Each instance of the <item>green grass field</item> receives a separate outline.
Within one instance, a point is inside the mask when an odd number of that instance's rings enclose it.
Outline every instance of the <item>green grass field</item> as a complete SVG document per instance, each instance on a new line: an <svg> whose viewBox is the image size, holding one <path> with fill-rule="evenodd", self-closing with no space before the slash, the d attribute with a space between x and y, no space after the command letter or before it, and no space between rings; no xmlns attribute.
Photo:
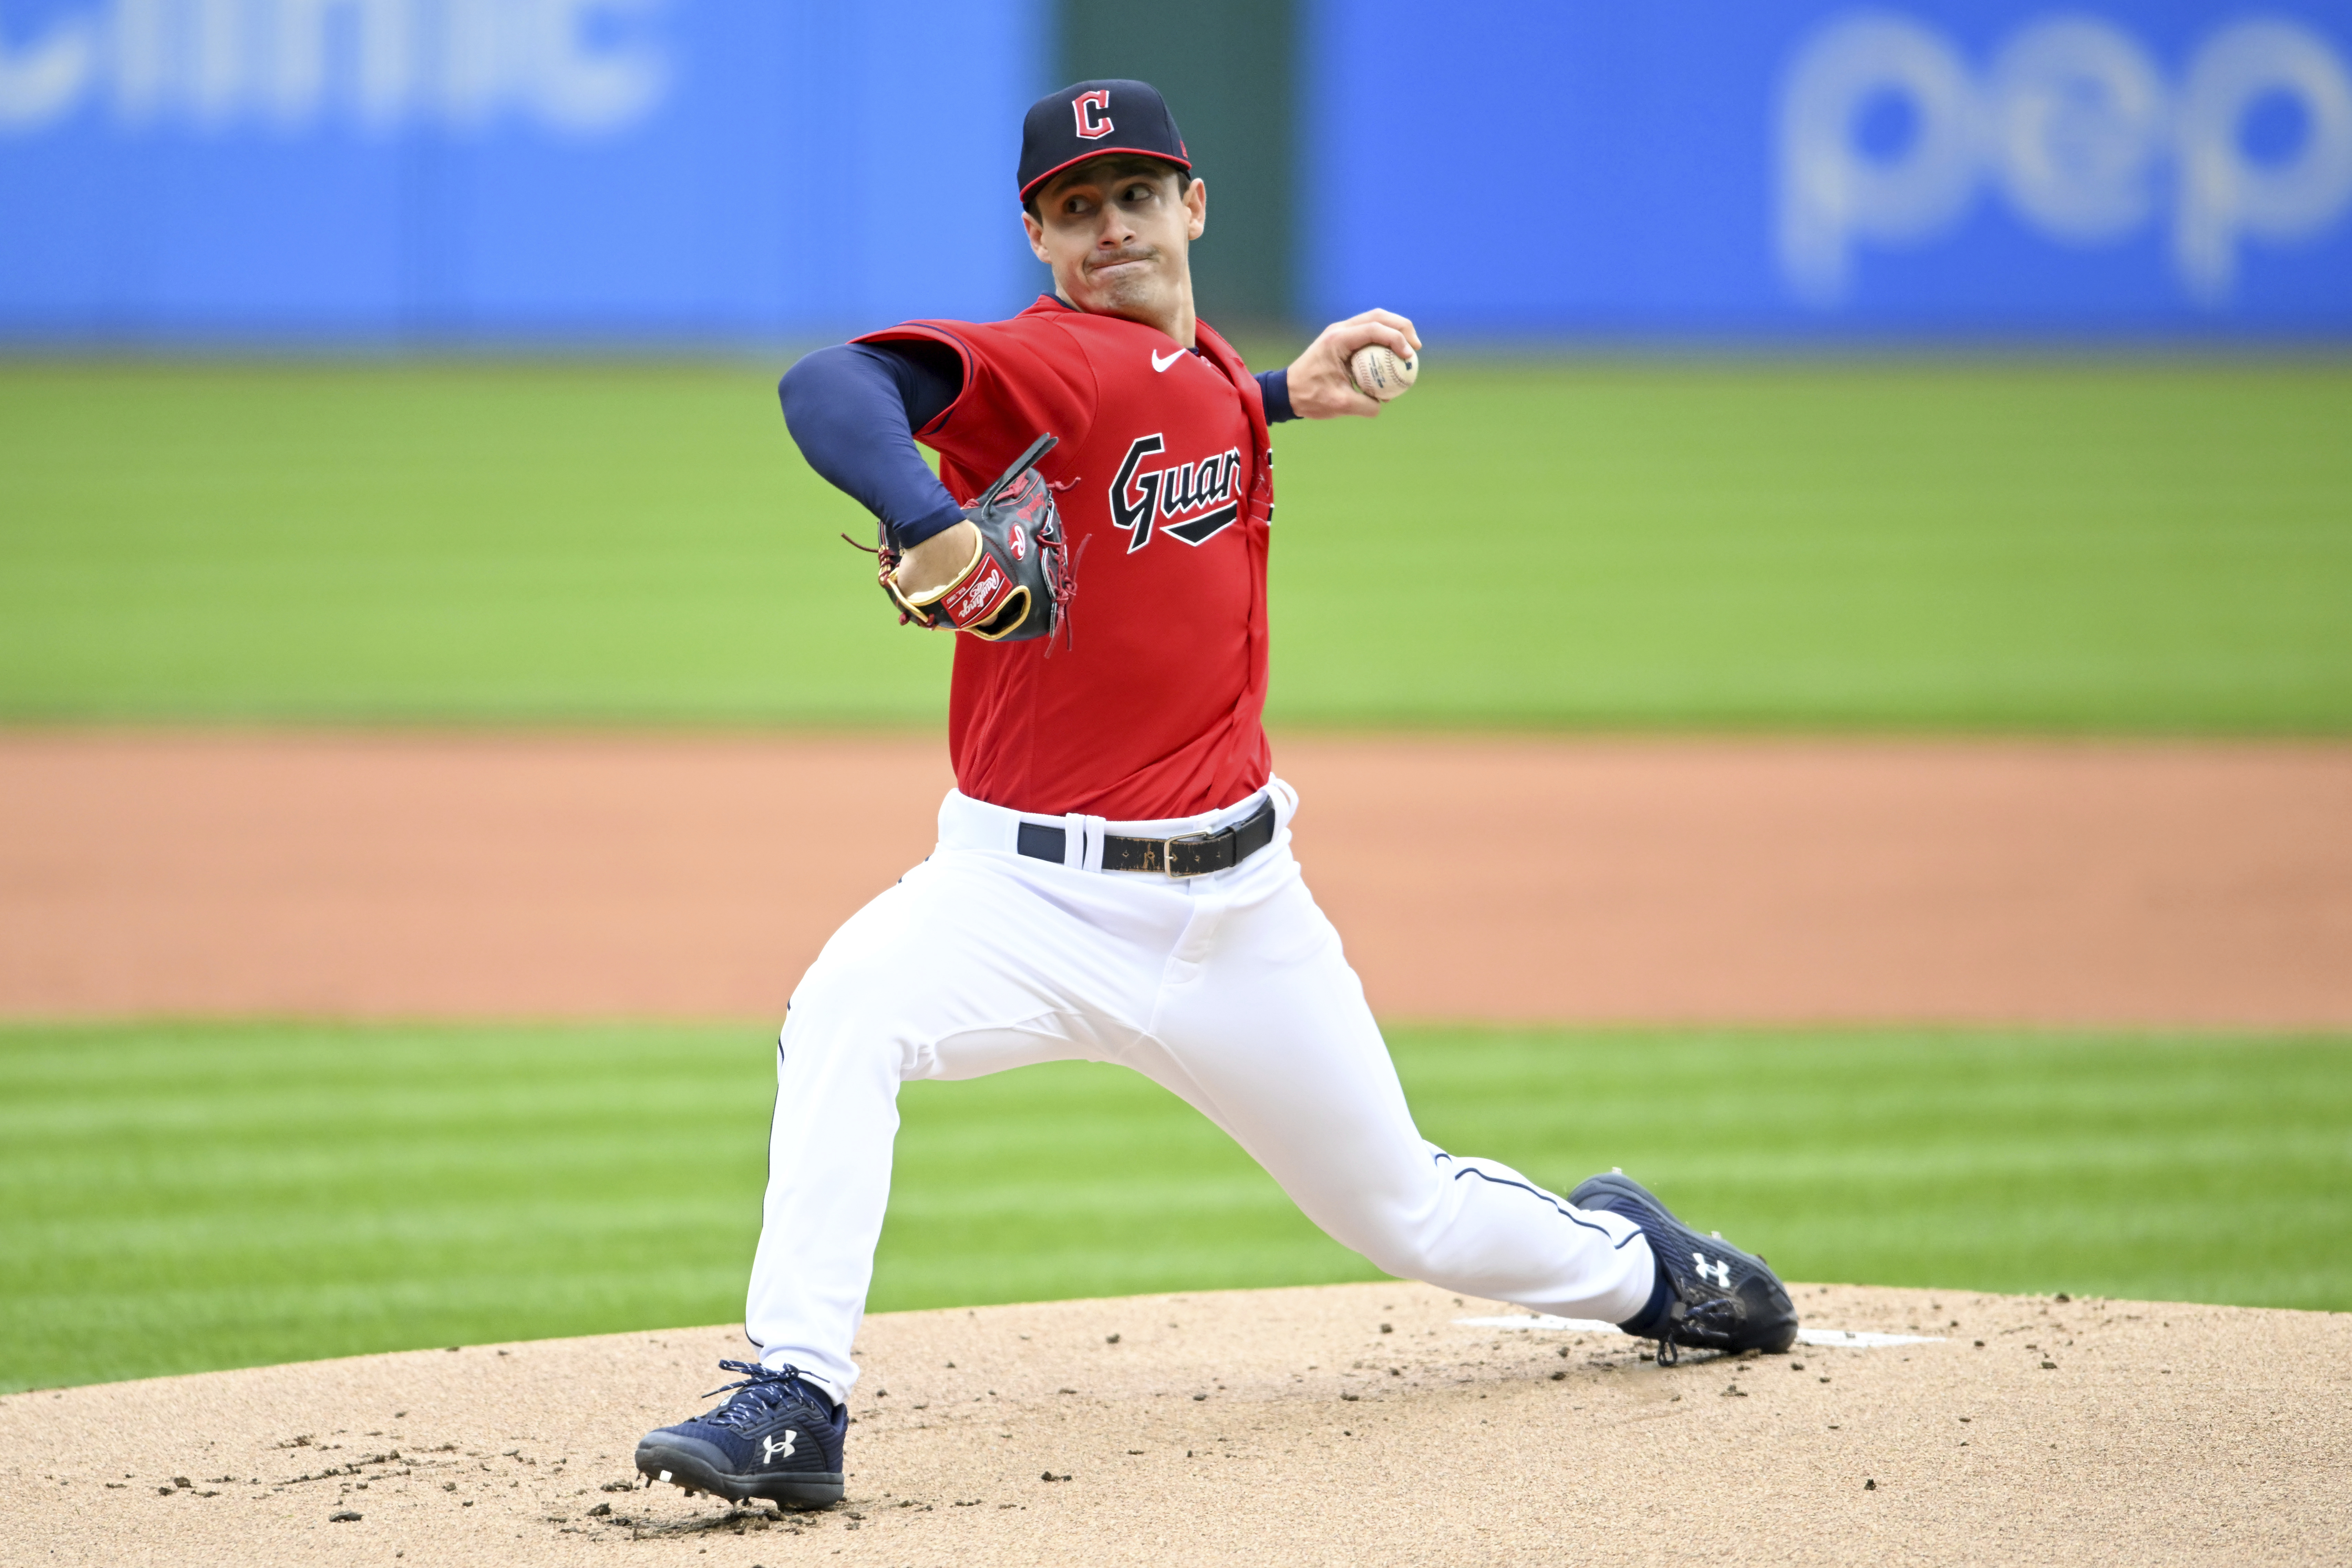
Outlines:
<svg viewBox="0 0 2352 1568"><path fill-rule="evenodd" d="M772 1043L757 1026L528 1029L163 1026L0 1029L0 1390L407 1347L734 1320L755 1232L772 1084ZM1764 1250L1794 1278L2352 1310L2352 1040L2038 1035L1417 1032L1398 1034L1394 1051L1427 1135L1564 1187L1596 1168L1622 1163L1701 1223ZM964 1084L909 1086L875 1308L1376 1278L1305 1223L1248 1161L1172 1098L1122 1070L1072 1064Z"/></svg>
<svg viewBox="0 0 2352 1568"><path fill-rule="evenodd" d="M1422 388L1381 420L1281 430L1274 719L1287 725L1952 730L2345 735L2352 711L2352 362L1455 363L1438 346ZM868 523L803 466L781 425L769 365L41 363L0 362L0 722L933 724L943 712L947 641L890 627L862 562L834 536ZM736 1316L756 1223L772 1078L764 1031L694 1027L404 1029L250 1025L0 1028L0 1390L436 1343L725 1321ZM1620 1163L1801 1278L2352 1308L2352 1040L1977 1034L1418 1033L1398 1035L1397 1057L1429 1135L1559 1184ZM1204 1123L1139 1079L1080 1066L910 1090L877 1308L1370 1278Z"/></svg>
<svg viewBox="0 0 2352 1568"><path fill-rule="evenodd" d="M2344 363L1448 363L1439 344L1422 388L1377 423L1281 429L1274 717L1292 724L1786 727L2342 733L2352 727L2352 373ZM775 411L772 365L161 365L0 364L0 721L701 721L845 724L933 721L943 710L944 641L889 626L861 562L835 535L868 521L802 465Z"/></svg>

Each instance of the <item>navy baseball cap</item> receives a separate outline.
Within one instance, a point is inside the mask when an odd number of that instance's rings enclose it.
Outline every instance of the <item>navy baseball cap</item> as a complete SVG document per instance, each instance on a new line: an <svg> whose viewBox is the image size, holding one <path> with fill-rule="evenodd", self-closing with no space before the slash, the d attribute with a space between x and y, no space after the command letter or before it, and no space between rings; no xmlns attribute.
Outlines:
<svg viewBox="0 0 2352 1568"><path fill-rule="evenodd" d="M1115 153L1139 154L1166 162L1189 172L1192 165L1175 122L1160 91L1143 81L1114 79L1082 81L1045 96L1033 104L1025 115L1018 175L1021 200L1025 204L1036 189L1054 175L1087 159Z"/></svg>

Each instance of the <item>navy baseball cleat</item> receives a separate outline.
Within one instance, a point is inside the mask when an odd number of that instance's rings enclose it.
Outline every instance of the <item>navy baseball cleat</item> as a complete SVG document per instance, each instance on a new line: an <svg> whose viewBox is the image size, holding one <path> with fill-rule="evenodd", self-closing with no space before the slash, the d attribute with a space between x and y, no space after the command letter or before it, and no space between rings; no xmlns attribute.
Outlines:
<svg viewBox="0 0 2352 1568"><path fill-rule="evenodd" d="M1677 1346L1736 1352L1752 1349L1773 1353L1785 1352L1795 1341L1799 1325L1796 1310L1781 1282L1762 1258L1730 1247L1717 1236L1703 1236L1679 1222L1652 1194L1619 1171L1589 1178L1569 1195L1573 1207L1613 1213L1637 1225L1646 1236L1663 1274L1661 1288L1643 1315L1619 1325L1626 1333L1659 1341L1658 1362L1670 1366L1678 1359Z"/></svg>
<svg viewBox="0 0 2352 1568"><path fill-rule="evenodd" d="M818 1508L840 1501L845 1495L842 1457L848 1412L789 1366L774 1370L728 1359L720 1368L747 1375L714 1393L736 1390L722 1405L693 1420L647 1433L635 1449L636 1468L651 1479L740 1501L759 1497L796 1508Z"/></svg>

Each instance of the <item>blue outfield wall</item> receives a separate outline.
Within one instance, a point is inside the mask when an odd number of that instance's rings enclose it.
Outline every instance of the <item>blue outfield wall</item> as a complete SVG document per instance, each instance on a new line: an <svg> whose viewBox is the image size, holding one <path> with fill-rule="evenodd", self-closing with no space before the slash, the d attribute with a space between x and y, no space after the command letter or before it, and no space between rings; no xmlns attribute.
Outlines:
<svg viewBox="0 0 2352 1568"><path fill-rule="evenodd" d="M1040 0L0 0L0 333L17 340L89 340L754 339L816 334L917 313L994 314L1023 300L1037 272L1018 232L1013 180L1020 114L1042 84L1048 18Z"/></svg>
<svg viewBox="0 0 2352 1568"><path fill-rule="evenodd" d="M1325 319L1380 302L1454 333L1789 339L1887 336L2344 338L2352 333L2352 5L2092 0L2088 5L1912 0L1865 8L1801 0L1306 0L1298 247L1306 316Z"/></svg>
<svg viewBox="0 0 2352 1568"><path fill-rule="evenodd" d="M1311 322L1381 302L1453 335L1842 342L1878 337L2352 339L2352 0L2089 0L2088 5L1904 0L1866 9L1801 0L1297 0L1296 146L1226 137L1293 168L1295 313ZM1042 278L1020 240L1011 187L1021 109L1050 82L1056 37L1088 0L0 0L0 342L739 342L814 337L912 314L989 315L1017 307ZM1205 51L1231 46L1202 11L1185 36Z"/></svg>

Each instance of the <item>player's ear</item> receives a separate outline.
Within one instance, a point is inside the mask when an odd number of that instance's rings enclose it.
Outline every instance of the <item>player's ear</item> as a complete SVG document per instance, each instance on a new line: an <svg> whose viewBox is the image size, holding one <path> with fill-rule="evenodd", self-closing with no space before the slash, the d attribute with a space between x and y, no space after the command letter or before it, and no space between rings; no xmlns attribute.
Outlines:
<svg viewBox="0 0 2352 1568"><path fill-rule="evenodd" d="M1040 220L1024 208L1022 215L1024 227L1036 258L1050 265L1051 259L1043 243L1044 230Z"/></svg>
<svg viewBox="0 0 2352 1568"><path fill-rule="evenodd" d="M1189 240L1198 240L1205 233L1207 204L1205 182L1194 177L1186 189L1182 200L1190 215L1187 228Z"/></svg>

